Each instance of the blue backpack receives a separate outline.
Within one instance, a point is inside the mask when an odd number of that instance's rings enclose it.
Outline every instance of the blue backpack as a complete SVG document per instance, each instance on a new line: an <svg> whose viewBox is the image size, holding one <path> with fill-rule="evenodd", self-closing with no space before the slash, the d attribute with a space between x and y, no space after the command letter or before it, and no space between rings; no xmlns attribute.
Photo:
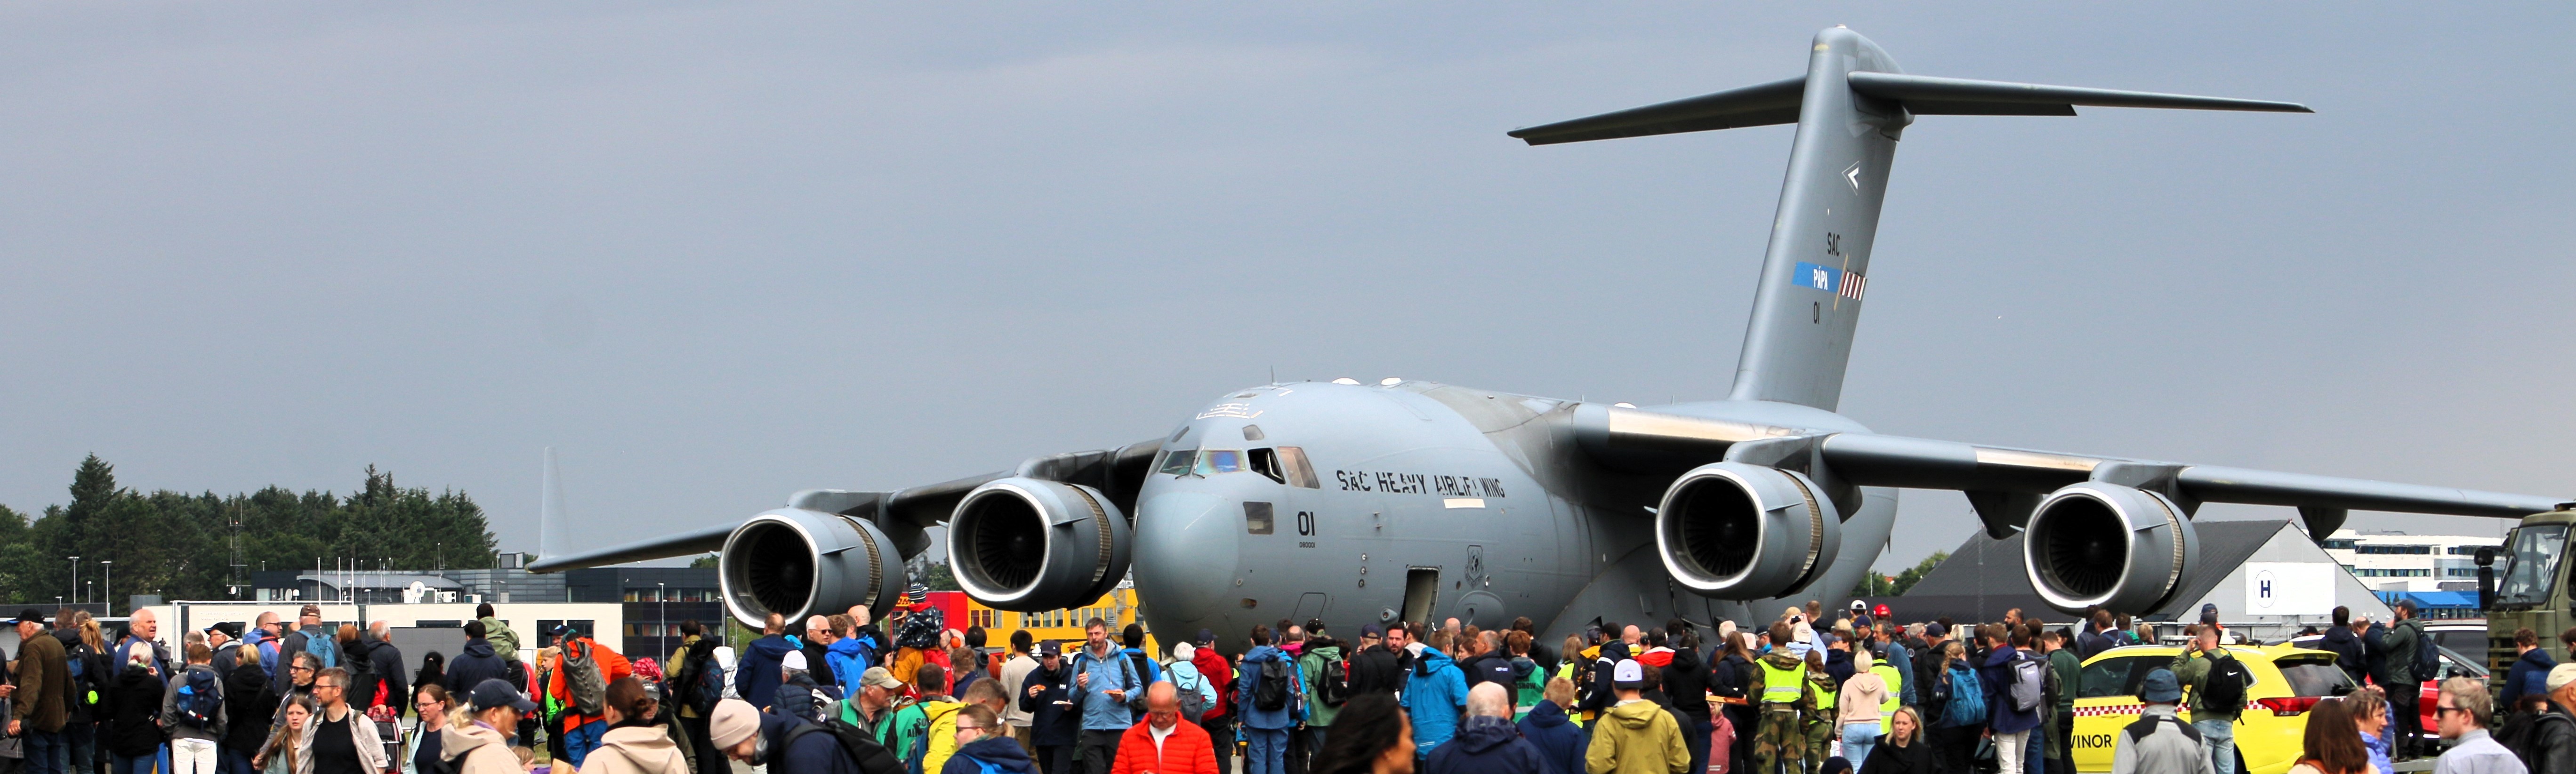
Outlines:
<svg viewBox="0 0 2576 774"><path fill-rule="evenodd" d="M183 683L178 687L174 704L181 722L193 727L203 729L211 727L213 719L221 705L222 697L214 674L211 670L189 669Z"/></svg>
<svg viewBox="0 0 2576 774"><path fill-rule="evenodd" d="M308 637L305 650L318 658L322 669L338 666L336 645L331 637L327 634L316 636L308 633Z"/></svg>
<svg viewBox="0 0 2576 774"><path fill-rule="evenodd" d="M1950 727L1962 727L1983 724L1988 717L1981 683L1973 670L1954 664L1947 673L1949 685L1948 697L1943 708L1942 718Z"/></svg>

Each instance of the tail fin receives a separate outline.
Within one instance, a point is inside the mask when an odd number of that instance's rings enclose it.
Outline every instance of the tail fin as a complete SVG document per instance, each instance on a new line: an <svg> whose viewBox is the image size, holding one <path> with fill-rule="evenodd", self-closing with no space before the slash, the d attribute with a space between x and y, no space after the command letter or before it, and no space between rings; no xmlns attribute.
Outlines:
<svg viewBox="0 0 2576 774"><path fill-rule="evenodd" d="M563 543L564 497L554 447L545 447L540 510L538 552L540 558L549 559L564 555L568 549Z"/></svg>
<svg viewBox="0 0 2576 774"><path fill-rule="evenodd" d="M1859 34L1838 26L1815 35L1806 76L1514 131L1509 135L1536 145L1792 123L1797 130L1731 399L1785 401L1831 410L1836 409L1859 311L1867 286L1867 271L1895 144L1916 115L2075 115L2077 105L2313 113L2304 106L2288 103L1904 75L1891 56Z"/></svg>

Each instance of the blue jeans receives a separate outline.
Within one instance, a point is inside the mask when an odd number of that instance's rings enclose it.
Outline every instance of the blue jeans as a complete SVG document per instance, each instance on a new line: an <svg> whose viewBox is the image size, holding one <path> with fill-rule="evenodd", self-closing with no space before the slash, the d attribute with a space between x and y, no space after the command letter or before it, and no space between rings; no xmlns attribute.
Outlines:
<svg viewBox="0 0 2576 774"><path fill-rule="evenodd" d="M111 774L153 774L157 759L154 755L129 756L118 754L112 756Z"/></svg>
<svg viewBox="0 0 2576 774"><path fill-rule="evenodd" d="M1245 728L1244 732L1249 746L1246 755L1246 774L1285 774L1284 758L1287 736L1286 729L1261 729Z"/></svg>
<svg viewBox="0 0 2576 774"><path fill-rule="evenodd" d="M257 774L251 765L249 756L228 747L218 749L218 770L224 774Z"/></svg>
<svg viewBox="0 0 2576 774"><path fill-rule="evenodd" d="M606 728L605 720L593 720L563 733L566 756L576 769L580 766L588 753L599 747Z"/></svg>
<svg viewBox="0 0 2576 774"><path fill-rule="evenodd" d="M94 722L76 720L67 723L62 732L63 743L69 748L69 771L78 774L95 774L97 768L94 756L96 749Z"/></svg>
<svg viewBox="0 0 2576 774"><path fill-rule="evenodd" d="M1855 771L1865 762L1880 736L1879 724L1875 722L1856 722L1843 725L1842 730L1843 756L1851 765Z"/></svg>
<svg viewBox="0 0 2576 774"><path fill-rule="evenodd" d="M2029 736L2026 752L2023 758L2025 774L2046 774L2045 742L2048 735L2034 728Z"/></svg>
<svg viewBox="0 0 2576 774"><path fill-rule="evenodd" d="M32 721L22 724L24 745L23 750L25 765L29 774L64 774L69 763L69 751L64 734L60 732L47 733L34 729Z"/></svg>
<svg viewBox="0 0 2576 774"><path fill-rule="evenodd" d="M2236 748L2233 738L2234 719L2212 719L2208 720L2196 720L2191 724L2202 735L2204 749L2211 758L2214 774L2236 774L2235 768Z"/></svg>

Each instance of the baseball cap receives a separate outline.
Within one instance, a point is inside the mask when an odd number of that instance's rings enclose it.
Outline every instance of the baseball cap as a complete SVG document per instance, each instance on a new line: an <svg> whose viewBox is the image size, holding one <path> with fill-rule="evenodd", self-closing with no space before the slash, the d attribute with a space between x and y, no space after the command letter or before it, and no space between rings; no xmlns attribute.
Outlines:
<svg viewBox="0 0 2576 774"><path fill-rule="evenodd" d="M1633 659L1621 659L1614 666L1614 682L1621 688L1634 688L1641 687L1644 679L1641 665Z"/></svg>
<svg viewBox="0 0 2576 774"><path fill-rule="evenodd" d="M2547 675L2545 681L2546 688L2552 692L2571 682L2576 682L2576 660L2553 667Z"/></svg>
<svg viewBox="0 0 2576 774"><path fill-rule="evenodd" d="M2170 670L2159 668L2148 673L2142 684L2140 698L2147 703L2174 703L2181 699L2182 694L2178 679Z"/></svg>
<svg viewBox="0 0 2576 774"><path fill-rule="evenodd" d="M2219 624L2219 611L2215 603L2205 603L2202 607L2200 613L2200 622L2204 624Z"/></svg>
<svg viewBox="0 0 2576 774"><path fill-rule="evenodd" d="M1868 608L1867 602L1856 599L1850 603L1850 609L1856 613L1865 612Z"/></svg>
<svg viewBox="0 0 2576 774"><path fill-rule="evenodd" d="M883 667L871 667L864 672L860 682L862 686L871 686L891 690L901 690L905 684L891 675L890 671Z"/></svg>
<svg viewBox="0 0 2576 774"><path fill-rule="evenodd" d="M506 706L523 713L536 711L537 705L515 690L508 681L498 678L483 680L474 687L470 695L472 707L477 711Z"/></svg>
<svg viewBox="0 0 2576 774"><path fill-rule="evenodd" d="M782 668L802 671L809 669L809 662L802 651L789 651L783 655L781 662Z"/></svg>
<svg viewBox="0 0 2576 774"><path fill-rule="evenodd" d="M1882 603L1875 606L1872 611L1875 618L1884 619L1890 617L1892 611L1889 605Z"/></svg>
<svg viewBox="0 0 2576 774"><path fill-rule="evenodd" d="M1384 634L1384 628L1377 624L1367 624L1362 627L1361 636L1365 638L1383 638Z"/></svg>
<svg viewBox="0 0 2576 774"><path fill-rule="evenodd" d="M1216 640L1216 636L1211 629L1203 628L1198 632L1194 642L1203 645L1213 644ZM1383 634L1382 628L1379 634Z"/></svg>
<svg viewBox="0 0 2576 774"><path fill-rule="evenodd" d="M1948 628L1936 621L1923 624L1925 636L1932 638L1942 638L1947 636L1948 632Z"/></svg>
<svg viewBox="0 0 2576 774"><path fill-rule="evenodd" d="M205 631L212 633L221 633L230 638L238 639L242 636L243 628L241 622L221 622L208 627Z"/></svg>
<svg viewBox="0 0 2576 774"><path fill-rule="evenodd" d="M43 624L45 620L41 612L33 608L27 608L21 610L14 618L10 619L9 623L32 623Z"/></svg>

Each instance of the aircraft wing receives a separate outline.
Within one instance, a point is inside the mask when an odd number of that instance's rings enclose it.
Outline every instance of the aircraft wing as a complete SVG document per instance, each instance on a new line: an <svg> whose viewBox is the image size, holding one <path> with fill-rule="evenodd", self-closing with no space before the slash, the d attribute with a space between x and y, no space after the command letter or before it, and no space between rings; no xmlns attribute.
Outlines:
<svg viewBox="0 0 2576 774"><path fill-rule="evenodd" d="M1635 409L1586 405L1577 411L1578 440L1599 458L1636 463L1660 460L1663 467L1727 460L1745 460L1800 469L1829 488L1871 486L1958 490L1968 495L1990 535L2001 539L2022 527L2045 493L2090 480L2159 492L2188 510L2212 502L2298 507L2313 536L2331 533L2351 510L2513 518L2554 509L2572 498L2502 493L2261 470L2035 450L1859 432L1831 432L1699 418Z"/></svg>
<svg viewBox="0 0 2576 774"><path fill-rule="evenodd" d="M892 491L861 491L822 489L798 491L788 499L787 508L837 514L869 521L888 536L902 555L914 555L929 547L925 529L946 521L969 491L990 482L1014 476L1085 485L1100 490L1123 509L1132 511L1136 488L1159 443L1158 438L1115 449L1066 453L1029 458L1014 470L1000 471ZM541 559L528 565L532 572L545 573L707 553L719 550L748 519L736 519L690 531L594 550Z"/></svg>

